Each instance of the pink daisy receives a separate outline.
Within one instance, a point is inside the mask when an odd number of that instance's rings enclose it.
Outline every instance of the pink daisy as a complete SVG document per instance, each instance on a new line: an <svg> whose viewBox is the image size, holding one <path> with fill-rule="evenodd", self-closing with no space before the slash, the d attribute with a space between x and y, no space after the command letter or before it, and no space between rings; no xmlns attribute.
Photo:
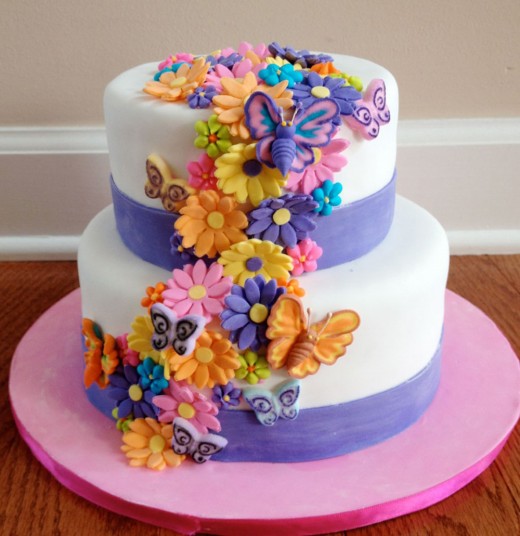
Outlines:
<svg viewBox="0 0 520 536"><path fill-rule="evenodd" d="M190 314L202 316L210 320L224 309L224 299L230 292L232 285L232 277L223 277L223 266L216 262L207 267L203 260L199 259L194 265L186 264L182 270L178 269L173 270L173 278L167 281L168 288L162 292L163 303L174 311L180 317Z"/></svg>
<svg viewBox="0 0 520 536"><path fill-rule="evenodd" d="M179 54L169 56L157 66L159 71L170 67L175 63L183 62L192 63L194 58L192 54L186 53L177 53Z"/></svg>
<svg viewBox="0 0 520 536"><path fill-rule="evenodd" d="M181 417L189 420L200 433L206 433L211 429L218 432L222 429L219 420L214 416L218 414L218 409L216 405L200 393L192 390L184 381L178 382L170 380L168 390L164 390L164 394L155 396L152 400L153 404L160 409L158 420L164 423L171 423L177 417Z"/></svg>
<svg viewBox="0 0 520 536"><path fill-rule="evenodd" d="M289 190L307 194L311 194L314 189L320 186L327 179L332 180L334 173L340 171L347 163L347 159L340 153L350 146L350 142L345 139L338 138L333 140L326 146L314 149L315 155L315 162L309 166L301 173L290 172L285 187Z"/></svg>
<svg viewBox="0 0 520 536"><path fill-rule="evenodd" d="M253 52L259 59L263 60L266 58L272 56L266 44L262 43L255 46L247 42L241 42L238 48L238 53L244 57L248 57L248 52Z"/></svg>
<svg viewBox="0 0 520 536"><path fill-rule="evenodd" d="M317 270L317 261L321 256L323 252L322 248L317 245L314 241L309 238L306 238L298 243L294 248L287 248L286 252L293 260L294 267L291 273L295 276L299 276L304 272L309 272Z"/></svg>
<svg viewBox="0 0 520 536"><path fill-rule="evenodd" d="M139 352L137 352L129 348L127 340L127 333L124 334L116 338L118 353L123 365L130 365L136 367L141 361L139 356Z"/></svg>
<svg viewBox="0 0 520 536"><path fill-rule="evenodd" d="M257 81L261 81L257 73L262 69L265 68L267 64L263 62L256 65L249 59L245 59L233 65L231 69L220 64L216 65L214 69L206 75L206 79L205 86L210 85L214 86L219 93L222 92L221 78L232 78L243 79L248 72L254 72Z"/></svg>
<svg viewBox="0 0 520 536"><path fill-rule="evenodd" d="M192 161L188 163L187 168L189 175L188 184L198 190L209 190L207 189L217 190L217 179L214 175L215 168L214 160L208 156L206 152L204 152L198 161Z"/></svg>

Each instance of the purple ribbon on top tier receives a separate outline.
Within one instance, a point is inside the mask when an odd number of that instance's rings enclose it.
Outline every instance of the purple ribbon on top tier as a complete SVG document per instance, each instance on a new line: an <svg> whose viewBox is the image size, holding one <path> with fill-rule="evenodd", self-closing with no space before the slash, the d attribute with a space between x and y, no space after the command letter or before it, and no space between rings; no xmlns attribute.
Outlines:
<svg viewBox="0 0 520 536"><path fill-rule="evenodd" d="M317 227L310 236L323 250L323 255L318 261L318 269L327 268L357 259L374 249L387 235L393 219L395 201L396 177L395 172L389 183L380 190L365 198L337 208L328 216L318 216ZM170 271L176 268L182 268L186 262L179 253L171 252L170 238L174 230L174 224L179 215L160 209L145 206L130 198L118 188L111 176L111 186L117 229L125 245L141 259Z"/></svg>

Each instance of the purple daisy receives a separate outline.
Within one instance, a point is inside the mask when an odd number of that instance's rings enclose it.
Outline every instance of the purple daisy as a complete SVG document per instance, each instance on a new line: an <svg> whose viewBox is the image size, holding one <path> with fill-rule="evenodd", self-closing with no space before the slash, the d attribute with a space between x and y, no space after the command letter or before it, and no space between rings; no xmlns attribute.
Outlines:
<svg viewBox="0 0 520 536"><path fill-rule="evenodd" d="M315 72L310 72L303 82L295 85L293 89L293 98L296 102L300 102L304 109L308 107L314 102L323 98L329 98L335 101L338 105L341 115L352 115L356 106L355 102L363 96L353 87L349 85L345 85L345 81L341 78L329 77L323 78ZM340 118L339 116L333 120L334 124L340 124Z"/></svg>
<svg viewBox="0 0 520 536"><path fill-rule="evenodd" d="M237 343L240 350L251 349L256 352L261 346L269 344L266 336L267 320L272 307L280 295L287 290L283 287L278 287L276 281L272 279L266 283L262 274L246 280L243 287L234 284L230 295L225 298L226 309L221 313L222 327L230 332L230 340Z"/></svg>
<svg viewBox="0 0 520 536"><path fill-rule="evenodd" d="M202 108L200 109L208 108L211 104L213 97L217 95L218 93L215 87L211 85L207 85L206 87L197 87L193 93L188 96L188 104L192 109L197 108Z"/></svg>
<svg viewBox="0 0 520 536"><path fill-rule="evenodd" d="M242 393L241 389L235 387L232 382L229 382L225 385L214 385L213 390L212 401L218 405L222 409L226 410L232 407L235 407L239 405Z"/></svg>
<svg viewBox="0 0 520 536"><path fill-rule="evenodd" d="M147 417L156 418L156 410L151 401L155 395L150 389L146 389L139 384L140 376L135 367L127 365L122 368L120 366L115 373L109 376L110 384L108 388L108 396L115 401L118 409L118 418L123 419L132 414L134 418L142 418Z"/></svg>
<svg viewBox="0 0 520 536"><path fill-rule="evenodd" d="M314 54L304 49L297 51L293 48L289 46L283 47L276 42L273 42L268 45L269 52L275 57L279 56L293 64L299 64L303 68L309 68L319 63L333 62L333 58L329 55L321 53L319 54Z"/></svg>
<svg viewBox="0 0 520 536"><path fill-rule="evenodd" d="M199 258L195 255L193 247L189 248L183 248L182 243L183 237L175 230L170 239L170 243L171 247L170 251L173 256L179 255L182 261L187 264L188 263L193 264ZM204 262L209 261L208 257L204 257Z"/></svg>
<svg viewBox="0 0 520 536"><path fill-rule="evenodd" d="M212 69L219 64L229 68L233 67L237 63L243 60L243 56L238 53L234 52L226 56L222 55L216 57L212 55L206 56L206 62L210 63Z"/></svg>
<svg viewBox="0 0 520 536"><path fill-rule="evenodd" d="M286 194L278 198L265 199L258 207L248 214L250 225L246 230L246 234L252 237L273 242L284 247L295 247L297 242L308 237L310 232L316 229L315 212L318 205L312 196L303 194Z"/></svg>

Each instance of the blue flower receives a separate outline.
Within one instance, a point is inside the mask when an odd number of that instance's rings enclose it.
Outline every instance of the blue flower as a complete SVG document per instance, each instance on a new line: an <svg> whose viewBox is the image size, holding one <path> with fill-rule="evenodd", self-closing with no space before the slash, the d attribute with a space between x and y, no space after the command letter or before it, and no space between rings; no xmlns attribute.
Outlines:
<svg viewBox="0 0 520 536"><path fill-rule="evenodd" d="M205 87L200 87L196 88L194 92L188 96L188 104L192 109L197 108L202 108L200 109L208 108L211 104L213 97L217 95L218 93L215 87L211 85Z"/></svg>
<svg viewBox="0 0 520 536"><path fill-rule="evenodd" d="M321 187L315 189L312 193L313 198L318 203L318 207L314 211L324 216L327 216L331 214L332 208L341 204L340 194L342 190L342 186L341 183L334 183L330 180L327 179L322 183Z"/></svg>
<svg viewBox="0 0 520 536"><path fill-rule="evenodd" d="M288 82L288 88L293 88L296 83L302 82L304 77L301 71L295 70L293 65L289 63L282 66L271 64L266 67L266 68L259 71L259 76L268 86L274 86L284 80Z"/></svg>
<svg viewBox="0 0 520 536"><path fill-rule="evenodd" d="M150 389L154 394L158 395L162 393L162 391L168 387L168 382L164 377L164 367L155 363L155 362L151 357L147 357L142 363L138 365L137 370L140 376L139 385L145 389Z"/></svg>
<svg viewBox="0 0 520 536"><path fill-rule="evenodd" d="M226 309L221 313L222 327L230 332L230 340L237 343L240 350L251 349L256 352L261 346L269 344L266 336L267 320L272 307L280 295L286 292L284 287L277 287L277 282L273 279L266 283L262 274L246 280L243 287L234 284L230 295L225 298Z"/></svg>
<svg viewBox="0 0 520 536"><path fill-rule="evenodd" d="M242 393L241 389L235 387L232 382L229 382L225 385L214 385L213 390L212 401L216 403L220 408L225 410L239 405Z"/></svg>
<svg viewBox="0 0 520 536"><path fill-rule="evenodd" d="M286 194L278 198L265 199L259 206L248 214L250 224L246 231L247 235L278 244L284 247L295 247L297 242L308 237L310 232L314 231L316 227L315 216L315 209L319 206L310 195L300 194Z"/></svg>
<svg viewBox="0 0 520 536"><path fill-rule="evenodd" d="M108 387L108 396L116 402L118 419L123 419L132 414L135 419L149 417L156 419L156 409L152 402L155 393L149 389L146 389L139 384L139 375L135 367L128 365L123 368L119 367L115 373L109 376L110 383Z"/></svg>

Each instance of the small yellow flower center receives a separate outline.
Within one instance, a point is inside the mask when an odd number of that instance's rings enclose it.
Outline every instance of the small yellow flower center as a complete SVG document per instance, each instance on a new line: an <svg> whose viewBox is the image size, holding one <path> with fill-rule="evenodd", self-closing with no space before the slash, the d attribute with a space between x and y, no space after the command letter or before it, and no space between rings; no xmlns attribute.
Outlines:
<svg viewBox="0 0 520 536"><path fill-rule="evenodd" d="M230 401L230 396L226 394L227 395L225 395L222 397L223 401L228 402Z"/></svg>
<svg viewBox="0 0 520 536"><path fill-rule="evenodd" d="M193 300L198 300L204 298L206 295L206 288L202 285L195 285L189 289L188 293L189 297Z"/></svg>
<svg viewBox="0 0 520 536"><path fill-rule="evenodd" d="M184 250L183 246L181 245L179 245L177 249L181 254Z"/></svg>
<svg viewBox="0 0 520 536"><path fill-rule="evenodd" d="M217 230L222 228L224 226L225 220L223 214L217 211L212 211L207 217L207 222L209 226L213 229Z"/></svg>
<svg viewBox="0 0 520 536"><path fill-rule="evenodd" d="M171 81L169 85L171 89L182 87L187 81L186 77L180 77Z"/></svg>
<svg viewBox="0 0 520 536"><path fill-rule="evenodd" d="M155 292L150 296L152 297L150 297L153 302L156 302L159 298L159 294L156 292Z"/></svg>
<svg viewBox="0 0 520 536"><path fill-rule="evenodd" d="M268 310L266 306L260 303L255 303L251 308L249 312L249 316L252 321L256 323L261 323L265 321L268 315Z"/></svg>
<svg viewBox="0 0 520 536"><path fill-rule="evenodd" d="M290 221L291 217L291 214L289 210L285 208L281 208L277 210L276 210L272 218L275 224L280 225L280 226L285 224Z"/></svg>
<svg viewBox="0 0 520 536"><path fill-rule="evenodd" d="M163 451L166 444L165 440L162 436L157 434L157 435L152 436L152 437L149 442L149 447L153 454L154 453L158 453Z"/></svg>
<svg viewBox="0 0 520 536"><path fill-rule="evenodd" d="M324 197L324 202L325 204L329 204L330 200L329 197Z"/></svg>
<svg viewBox="0 0 520 536"><path fill-rule="evenodd" d="M299 259L301 263L305 262L306 261L306 257L305 255L301 255Z"/></svg>
<svg viewBox="0 0 520 536"><path fill-rule="evenodd" d="M202 173L201 176L202 179L207 180L209 177L209 173Z"/></svg>
<svg viewBox="0 0 520 536"><path fill-rule="evenodd" d="M314 165L319 163L321 160L321 158L322 154L320 149L314 147L312 149L314 156Z"/></svg>
<svg viewBox="0 0 520 536"><path fill-rule="evenodd" d="M196 412L195 408L190 404L185 402L182 402L178 407L178 412L181 417L186 419L190 419L194 417Z"/></svg>
<svg viewBox="0 0 520 536"><path fill-rule="evenodd" d="M276 72L277 75L280 76L282 71L280 70L282 69L278 69Z"/></svg>
<svg viewBox="0 0 520 536"><path fill-rule="evenodd" d="M143 393L141 387L137 384L133 384L135 385L131 385L128 392L129 392L129 396L132 401L136 402L141 400L143 396Z"/></svg>
<svg viewBox="0 0 520 536"><path fill-rule="evenodd" d="M212 361L214 356L213 352L210 348L206 347L201 347L197 349L195 353L195 357L199 362L204 364Z"/></svg>
<svg viewBox="0 0 520 536"><path fill-rule="evenodd" d="M317 98L326 98L330 96L330 91L327 87L323 86L316 86L311 89L311 95Z"/></svg>

